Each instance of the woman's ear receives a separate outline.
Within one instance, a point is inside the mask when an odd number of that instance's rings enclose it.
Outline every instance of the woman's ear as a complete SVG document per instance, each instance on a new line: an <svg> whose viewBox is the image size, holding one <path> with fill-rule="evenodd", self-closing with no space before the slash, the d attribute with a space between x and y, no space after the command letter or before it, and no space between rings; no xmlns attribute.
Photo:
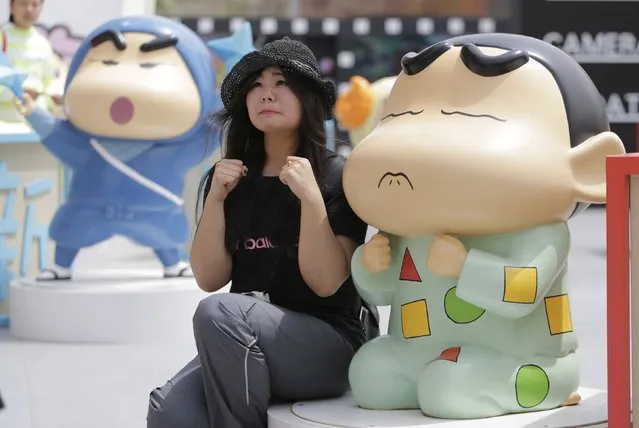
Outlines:
<svg viewBox="0 0 639 428"><path fill-rule="evenodd" d="M604 132L595 135L570 150L569 158L573 174L575 191L577 195L577 199L583 202L601 204L606 202L606 160L607 156L625 154L625 148L619 137L614 132Z"/></svg>

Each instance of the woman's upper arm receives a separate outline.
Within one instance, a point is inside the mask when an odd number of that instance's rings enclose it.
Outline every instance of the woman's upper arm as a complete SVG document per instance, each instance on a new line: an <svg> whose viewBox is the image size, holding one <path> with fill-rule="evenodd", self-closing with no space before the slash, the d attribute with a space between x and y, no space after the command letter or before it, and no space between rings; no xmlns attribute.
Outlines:
<svg viewBox="0 0 639 428"><path fill-rule="evenodd" d="M346 255L348 260L351 260L355 251L360 244L352 238L346 236L340 235L336 236Z"/></svg>

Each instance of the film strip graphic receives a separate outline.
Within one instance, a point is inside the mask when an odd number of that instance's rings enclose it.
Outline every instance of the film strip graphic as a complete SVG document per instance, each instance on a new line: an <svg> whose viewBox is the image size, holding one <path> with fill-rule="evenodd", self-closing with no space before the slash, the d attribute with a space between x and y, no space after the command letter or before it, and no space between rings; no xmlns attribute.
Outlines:
<svg viewBox="0 0 639 428"><path fill-rule="evenodd" d="M243 18L239 17L227 18L199 17L176 19L206 39L232 33L246 21L250 22L255 33L267 36L330 36L346 40L353 37L370 35L409 36L419 35L424 36L439 34L451 36L473 33L502 32L512 32L512 22L502 21L487 17L483 18L441 17L361 17L345 19L329 18L314 19L298 18ZM348 42L336 44L342 48L336 52L337 80L336 84L341 92L347 87L348 81L353 74L351 70L357 66L355 54L346 48Z"/></svg>
<svg viewBox="0 0 639 428"><path fill-rule="evenodd" d="M408 34L425 35L440 33L455 35L467 33L508 31L512 25L507 21L499 21L492 18L467 18L453 17L445 18L423 17L367 17L343 19L331 18L314 19L300 18L243 18L239 17L227 18L201 17L197 18L176 18L182 23L204 37L231 33L247 20L251 23L255 32L266 35L285 34L304 36L346 36L375 34L398 35Z"/></svg>

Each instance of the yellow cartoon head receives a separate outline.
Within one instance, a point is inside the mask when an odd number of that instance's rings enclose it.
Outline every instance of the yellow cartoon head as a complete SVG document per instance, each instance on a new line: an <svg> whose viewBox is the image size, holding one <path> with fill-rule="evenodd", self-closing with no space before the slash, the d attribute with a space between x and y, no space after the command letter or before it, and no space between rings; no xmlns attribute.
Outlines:
<svg viewBox="0 0 639 428"><path fill-rule="evenodd" d="M183 25L165 18L156 16L119 17L95 29L80 46L70 65L65 96L65 109L72 124L82 131L101 137L149 140L167 140L185 136L196 129L195 125L212 112L212 108L218 96L214 95L215 73L210 52L203 41L192 31Z"/></svg>
<svg viewBox="0 0 639 428"><path fill-rule="evenodd" d="M402 69L387 101L381 122L350 154L344 173L344 191L354 211L369 224L387 232L407 236L417 236L438 233L477 235L507 232L569 218L580 202L605 203L605 156L625 152L620 139L610 132L603 99L584 70L566 53L540 40L513 34L483 34L457 37L434 45L416 54L408 54L402 60Z"/></svg>

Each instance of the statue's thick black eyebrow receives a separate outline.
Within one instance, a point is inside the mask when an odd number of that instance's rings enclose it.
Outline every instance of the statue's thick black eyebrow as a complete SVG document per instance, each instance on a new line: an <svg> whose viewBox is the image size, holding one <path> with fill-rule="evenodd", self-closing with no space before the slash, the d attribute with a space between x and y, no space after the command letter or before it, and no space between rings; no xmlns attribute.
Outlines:
<svg viewBox="0 0 639 428"><path fill-rule="evenodd" d="M149 52L158 50L163 49L174 46L178 43L178 37L174 34L167 35L160 36L150 41L145 43L140 46L140 52Z"/></svg>
<svg viewBox="0 0 639 428"><path fill-rule="evenodd" d="M519 49L512 49L498 55L488 55L482 52L480 48L473 44L466 44L462 47L460 56L465 66L474 74L484 77L494 77L507 74L525 65L529 60L529 56L527 52Z"/></svg>
<svg viewBox="0 0 639 428"><path fill-rule="evenodd" d="M404 72L408 75L415 75L422 72L453 46L445 42L440 42L425 49L416 54L417 53L409 53L404 56L401 61L401 65Z"/></svg>
<svg viewBox="0 0 639 428"><path fill-rule="evenodd" d="M94 48L103 43L110 41L114 44L117 49L121 51L125 50L127 45L126 40L121 32L116 30L108 29L92 38L91 44Z"/></svg>

